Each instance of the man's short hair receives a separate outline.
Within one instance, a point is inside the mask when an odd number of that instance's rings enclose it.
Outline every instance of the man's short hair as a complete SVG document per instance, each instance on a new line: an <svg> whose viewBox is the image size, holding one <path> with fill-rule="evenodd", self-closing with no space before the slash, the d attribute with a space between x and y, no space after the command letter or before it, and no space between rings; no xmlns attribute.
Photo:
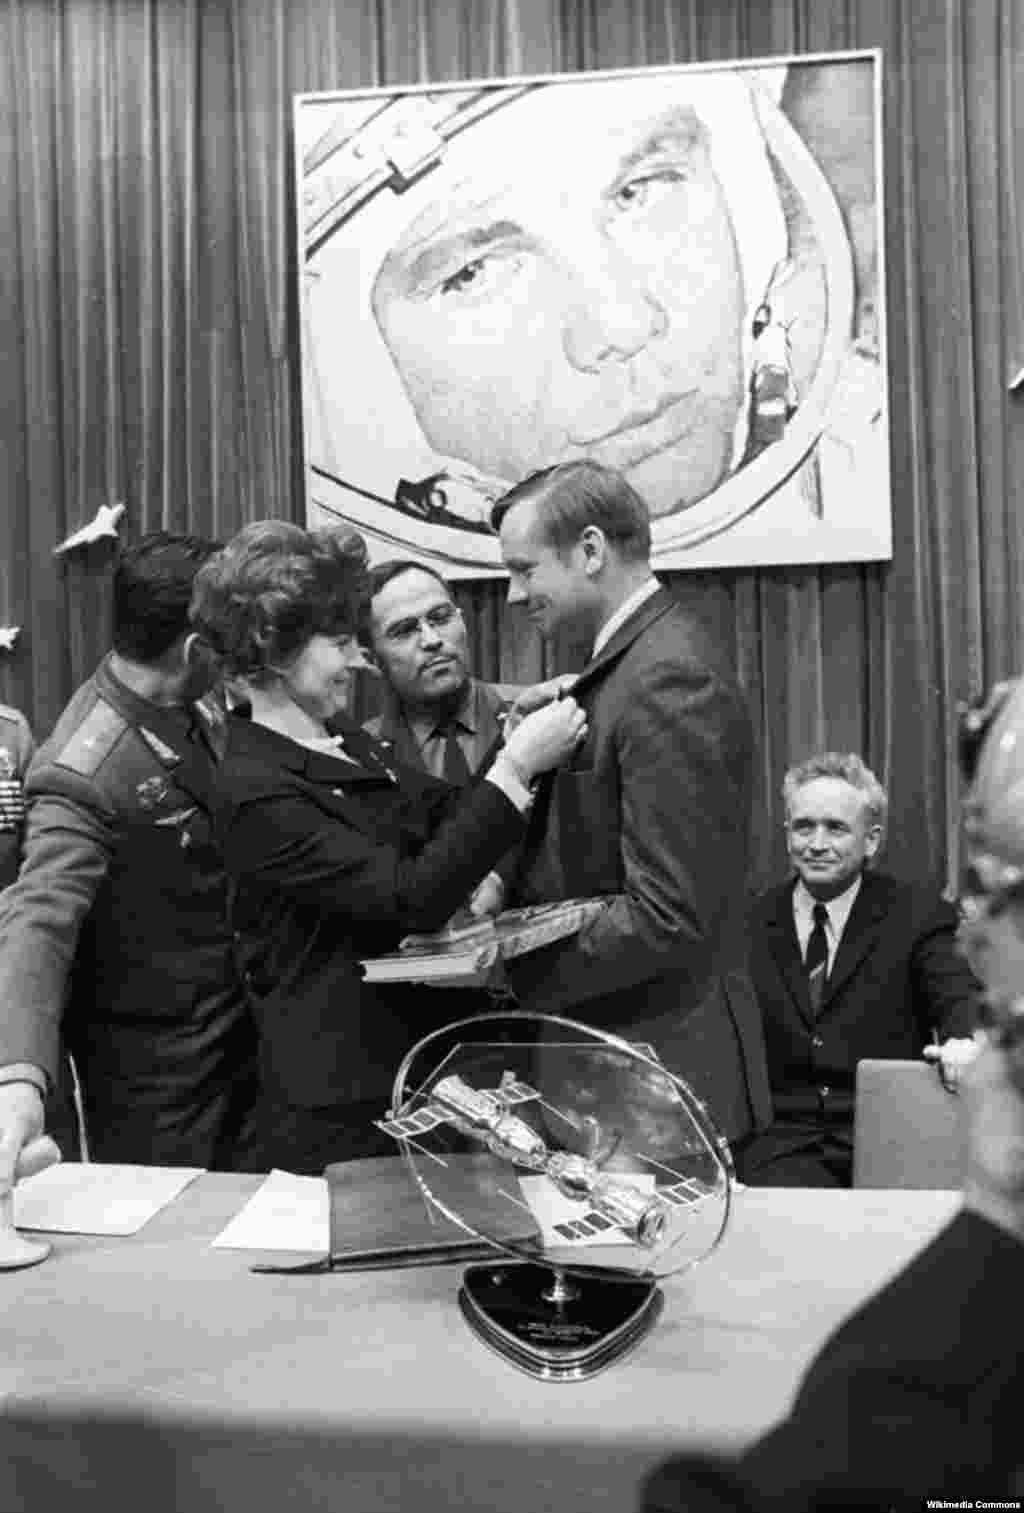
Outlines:
<svg viewBox="0 0 1024 1513"><path fill-rule="evenodd" d="M411 558L395 558L380 562L369 569L367 577L367 592L357 630L360 642L368 648L372 648L372 602L388 583L407 572L414 571L422 572L436 580L454 602L454 595L450 584L437 569L421 561Z"/></svg>
<svg viewBox="0 0 1024 1513"><path fill-rule="evenodd" d="M646 562L650 557L651 537L649 514L645 503L622 473L584 458L537 471L513 487L493 507L491 518L495 531L511 508L524 501L536 502L544 541L562 555L572 548L588 526L598 526L623 560L631 562Z"/></svg>
<svg viewBox="0 0 1024 1513"><path fill-rule="evenodd" d="M154 663L190 630L188 612L196 573L218 548L218 544L195 535L156 531L123 548L113 578L113 649L121 656L140 663Z"/></svg>
<svg viewBox="0 0 1024 1513"><path fill-rule="evenodd" d="M842 780L862 794L869 824L879 826L884 838L887 818L888 802L886 791L877 778L856 753L825 752L814 756L790 768L783 779L782 791L787 817L797 790L811 782L823 778Z"/></svg>

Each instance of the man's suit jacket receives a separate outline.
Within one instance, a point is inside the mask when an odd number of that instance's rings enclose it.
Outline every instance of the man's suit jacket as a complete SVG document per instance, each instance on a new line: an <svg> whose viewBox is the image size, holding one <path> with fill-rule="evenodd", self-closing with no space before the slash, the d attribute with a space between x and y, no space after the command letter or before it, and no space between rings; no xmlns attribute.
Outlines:
<svg viewBox="0 0 1024 1513"><path fill-rule="evenodd" d="M792 1408L782 1423L732 1464L686 1456L667 1464L649 1480L642 1503L643 1513L799 1513L828 1509L921 1509L927 1497L946 1499L946 1506L986 1506L981 1499L1020 1494L1021 1443L1019 1405L1024 1384L1024 1311L1018 1305L1024 1250L1020 1241L974 1213L963 1211L883 1289L859 1309L828 1341L805 1375Z"/></svg>
<svg viewBox="0 0 1024 1513"><path fill-rule="evenodd" d="M607 896L605 911L578 937L510 962L510 982L526 1010L563 1013L656 1048L666 1065L689 1082L731 1139L768 1120L768 1093L760 1019L746 968L745 902L752 772L752 737L748 712L724 659L704 628L663 589L644 602L581 673L573 691L588 716L588 737L567 765L541 783L510 905L589 895Z"/></svg>
<svg viewBox="0 0 1024 1513"><path fill-rule="evenodd" d="M476 722L476 732L472 743L473 757L469 764L472 771L479 770L484 758L493 748L503 733L499 717L508 711L521 689L518 685L488 683L474 679L472 683L473 706ZM425 770L421 748L397 700L389 693L380 714L366 721L363 728L376 739L392 749L395 759L409 767Z"/></svg>
<svg viewBox="0 0 1024 1513"><path fill-rule="evenodd" d="M935 1029L941 1037L969 1034L975 1025L980 985L956 947L957 911L933 889L901 882L883 873L866 871L850 913L824 991L817 1016L813 1016L791 907L795 880L766 892L756 901L751 914L751 971L763 1018L775 1118L852 1120L856 1062L865 1058L917 1058Z"/></svg>

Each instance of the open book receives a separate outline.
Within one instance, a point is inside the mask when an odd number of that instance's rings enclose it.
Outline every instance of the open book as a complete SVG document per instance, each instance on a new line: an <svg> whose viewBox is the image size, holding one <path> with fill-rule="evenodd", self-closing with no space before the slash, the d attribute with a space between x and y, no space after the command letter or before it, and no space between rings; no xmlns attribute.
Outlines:
<svg viewBox="0 0 1024 1513"><path fill-rule="evenodd" d="M367 982L413 981L438 983L447 986L482 986L500 983L500 962L575 934L607 907L607 899L585 898L509 910L480 921L460 912L440 933L406 936L395 953L362 961Z"/></svg>

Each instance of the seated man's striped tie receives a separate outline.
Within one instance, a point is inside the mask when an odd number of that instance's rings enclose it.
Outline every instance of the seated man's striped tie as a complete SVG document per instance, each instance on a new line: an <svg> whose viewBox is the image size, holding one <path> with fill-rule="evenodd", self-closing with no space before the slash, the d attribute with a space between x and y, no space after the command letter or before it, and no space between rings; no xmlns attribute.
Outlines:
<svg viewBox="0 0 1024 1513"><path fill-rule="evenodd" d="M809 937L804 961L812 1013L817 1014L820 1006L828 973L828 942L826 930L828 915L825 904L819 901L814 904L812 913L813 927Z"/></svg>

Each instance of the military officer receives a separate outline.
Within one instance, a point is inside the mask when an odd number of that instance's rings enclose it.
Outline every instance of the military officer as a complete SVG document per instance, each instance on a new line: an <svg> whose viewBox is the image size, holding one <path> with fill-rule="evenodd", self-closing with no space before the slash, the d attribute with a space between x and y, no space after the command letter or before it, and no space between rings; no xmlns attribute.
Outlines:
<svg viewBox="0 0 1024 1513"><path fill-rule="evenodd" d="M227 1166L256 1089L252 1031L233 957L221 861L211 839L208 806L213 710L193 703L209 682L195 658L187 617L193 577L215 547L194 537L159 532L125 550L114 577L114 646L93 676L77 691L32 764L26 786L27 812L22 870L0 905L0 1192L23 1144L42 1129L44 1096L59 1075L61 1039L73 1054L80 1074L91 1155L98 1160L171 1165Z"/></svg>

